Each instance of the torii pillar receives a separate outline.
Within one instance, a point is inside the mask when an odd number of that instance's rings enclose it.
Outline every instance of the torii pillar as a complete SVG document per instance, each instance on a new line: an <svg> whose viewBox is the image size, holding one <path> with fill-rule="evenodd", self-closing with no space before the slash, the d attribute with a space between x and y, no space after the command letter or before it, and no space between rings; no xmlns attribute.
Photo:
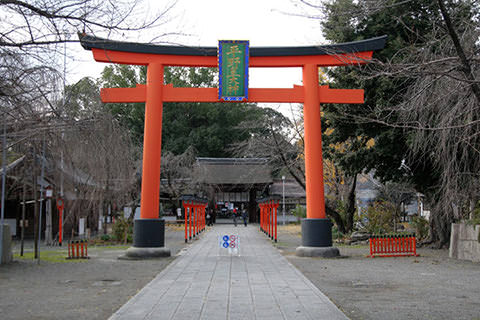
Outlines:
<svg viewBox="0 0 480 320"><path fill-rule="evenodd" d="M257 88L248 89L248 97L243 102L304 103L304 128L307 218L302 220L302 246L297 248L297 255L306 256L331 256L338 255L338 249L332 247L331 224L325 213L320 107L321 103L364 103L364 92L360 89L330 89L328 85L319 87L318 74L318 67L339 66L368 63L372 57L373 51L381 49L385 46L386 36L354 42L323 46L297 47L272 47L250 48L247 67L301 67L303 71L303 86L295 86L289 89ZM187 47L163 46L113 41L80 34L80 41L84 49L91 50L96 61L103 62L147 66L147 83L133 88L104 88L101 92L102 101L107 103L130 102L146 102L143 164L140 219L135 220L134 239L133 255L139 252L147 256L163 254L164 240L164 221L159 218L159 202L162 114L163 102L226 102L219 99L219 88L177 88L169 84L164 84L163 73L164 66L206 67L218 67L217 48L211 47Z"/></svg>

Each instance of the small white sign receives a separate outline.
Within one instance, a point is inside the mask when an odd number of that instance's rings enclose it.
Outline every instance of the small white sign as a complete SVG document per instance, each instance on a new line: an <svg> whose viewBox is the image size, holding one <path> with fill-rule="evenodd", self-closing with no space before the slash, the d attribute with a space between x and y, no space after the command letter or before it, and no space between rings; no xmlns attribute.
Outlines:
<svg viewBox="0 0 480 320"><path fill-rule="evenodd" d="M219 247L222 252L228 252L228 254L233 255L237 255L239 254L239 250L240 240L238 235L220 235L218 239L219 241Z"/></svg>
<svg viewBox="0 0 480 320"><path fill-rule="evenodd" d="M79 230L78 234L80 235L84 235L85 231L85 218L80 218L79 221Z"/></svg>
<svg viewBox="0 0 480 320"><path fill-rule="evenodd" d="M16 236L17 226L17 224L16 219L4 219L4 224L5 224L9 225L10 229L10 235L12 236ZM28 222L27 225L28 227Z"/></svg>
<svg viewBox="0 0 480 320"><path fill-rule="evenodd" d="M129 218L132 212L132 208L130 207L124 207L124 218L127 219Z"/></svg>

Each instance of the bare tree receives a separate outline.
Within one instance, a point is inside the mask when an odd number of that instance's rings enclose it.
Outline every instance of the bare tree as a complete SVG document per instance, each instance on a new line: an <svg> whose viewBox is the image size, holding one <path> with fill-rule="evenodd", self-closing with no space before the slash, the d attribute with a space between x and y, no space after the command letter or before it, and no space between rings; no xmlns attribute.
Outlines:
<svg viewBox="0 0 480 320"><path fill-rule="evenodd" d="M432 7L440 11L442 20L432 20L432 32L429 36L430 40L420 47L413 46L405 50L403 60L375 64L376 76L403 77L413 79L413 83L404 94L402 102L390 109L391 115L398 114L399 118L394 122L387 118L380 119L391 125L403 126L410 133L412 152L410 156L434 162L440 174L438 187L430 198L433 213L431 223L431 241L442 247L449 241L450 223L468 217L468 203L480 199L480 186L478 182L480 165L480 80L478 46L480 35L479 20L480 8L473 3L468 7L468 1L459 3L458 9L446 8L444 0L438 0Z"/></svg>
<svg viewBox="0 0 480 320"><path fill-rule="evenodd" d="M0 13L2 17L0 29L0 100L2 118L7 119L9 149L19 154L26 154L32 147L39 151L41 141L47 141L46 154L57 181L49 181L58 187L64 183L59 180L65 179L65 188L76 193L75 198L88 200L82 203L78 201L71 203L67 211L72 213L71 219L76 218L80 212L88 212L101 200L122 203L133 178L132 155L135 151L130 142L114 119L103 111L98 96L98 90L89 91L89 96L83 96L85 103L71 100L71 92L63 91L66 83L64 65L67 56L66 44L78 42L77 32L86 32L107 38L113 35L125 37L165 24L176 1L165 2L159 11L153 10L140 0L126 2L83 0L36 0L30 1L0 0ZM162 32L151 39L156 40L168 34ZM61 152L65 157L60 160ZM27 180L27 185L33 184Z"/></svg>
<svg viewBox="0 0 480 320"><path fill-rule="evenodd" d="M134 31L140 31L160 26L166 22L166 16L176 3L170 0L160 11L147 12L150 10L142 0L123 1L65 0L56 0L52 1L44 0L27 1L11 0L0 0L0 9L8 19L4 20L0 29L0 47L14 47L24 50L29 50L34 47L40 50L45 49L48 45L69 42L78 42L74 38L78 31L93 34L101 33L105 36L114 33L123 34ZM167 34L157 34L157 38Z"/></svg>
<svg viewBox="0 0 480 320"><path fill-rule="evenodd" d="M247 127L258 132L251 135L250 139L237 144L232 148L238 157L258 157L267 158L274 174L285 171L305 190L304 147L303 122L302 116L296 116L295 106L291 106L292 117L288 118L272 110L268 111L259 119L242 123L241 127ZM340 232L347 233L353 230L353 219L355 211L355 200L356 180L357 172L349 177L331 160L326 162L324 178L327 183L326 191L327 195L325 207L326 214L334 220ZM340 207L345 203L345 208Z"/></svg>
<svg viewBox="0 0 480 320"><path fill-rule="evenodd" d="M176 213L176 209L180 206L179 200L182 195L186 193L196 193L199 189L197 181L195 180L194 171L194 167L196 159L196 150L192 147L188 147L185 152L179 155L174 155L172 152L168 151L162 153L161 166L161 172L162 188L166 187L164 192L168 195L169 201L172 207L172 211Z"/></svg>
<svg viewBox="0 0 480 320"><path fill-rule="evenodd" d="M478 172L480 168L479 110L480 102L479 66L480 8L478 1L463 0L459 1L413 1L373 0L352 2L348 12L337 13L337 19L345 19L349 29L345 34L360 36L366 24L358 25L358 21L367 21L378 13L381 17L387 15L410 42L386 59L372 63L357 80L364 81L381 78L388 82L402 84L397 92L388 99L382 99L370 110L365 110L366 117L344 113L343 120L358 123L374 123L403 130L407 142L410 148L410 154L405 156L407 162L426 168L433 164L435 184L430 185L426 193L432 208L430 241L440 247L448 243L451 222L467 217L469 203L479 198ZM417 29L408 23L412 18L421 17L426 30ZM311 1L301 1L313 8L322 9ZM421 171L416 180L423 178ZM395 15L387 14L390 9Z"/></svg>
<svg viewBox="0 0 480 320"><path fill-rule="evenodd" d="M393 207L394 210L393 215L393 231L397 233L397 223L402 213L402 209L414 199L416 193L414 189L411 185L407 183L402 183L388 182L381 185L377 188L377 200L385 201L390 203Z"/></svg>

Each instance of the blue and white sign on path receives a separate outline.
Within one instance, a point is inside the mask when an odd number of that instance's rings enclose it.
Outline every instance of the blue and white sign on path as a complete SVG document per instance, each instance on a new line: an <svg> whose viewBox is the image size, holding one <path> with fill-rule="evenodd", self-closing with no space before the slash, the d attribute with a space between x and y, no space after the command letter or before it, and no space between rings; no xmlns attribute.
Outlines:
<svg viewBox="0 0 480 320"><path fill-rule="evenodd" d="M238 254L239 252L239 245L240 241L238 235L220 235L219 238L219 246L220 250L224 252L227 251L229 255L230 254Z"/></svg>

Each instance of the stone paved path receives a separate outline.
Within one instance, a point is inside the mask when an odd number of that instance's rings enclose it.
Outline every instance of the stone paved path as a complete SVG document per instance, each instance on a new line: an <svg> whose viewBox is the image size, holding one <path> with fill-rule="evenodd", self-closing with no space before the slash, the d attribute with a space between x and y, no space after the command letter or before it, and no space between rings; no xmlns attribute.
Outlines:
<svg viewBox="0 0 480 320"><path fill-rule="evenodd" d="M213 229L203 234L153 280L109 319L180 319L203 319L207 320L224 319L330 319L348 319L335 305L277 251L263 233L254 225L233 227L233 225L216 225ZM229 254L227 250L219 248L219 235L236 234L240 239L240 249L238 255Z"/></svg>

